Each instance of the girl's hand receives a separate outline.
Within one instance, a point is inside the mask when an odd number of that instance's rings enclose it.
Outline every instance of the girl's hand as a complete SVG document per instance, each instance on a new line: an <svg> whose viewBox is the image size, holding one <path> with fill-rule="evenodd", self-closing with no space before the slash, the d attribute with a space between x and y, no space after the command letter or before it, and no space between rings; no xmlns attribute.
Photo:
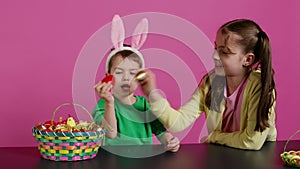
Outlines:
<svg viewBox="0 0 300 169"><path fill-rule="evenodd" d="M178 138L177 137L173 137L169 140L167 140L167 143L165 147L167 151L176 152L179 150L180 146L180 142Z"/></svg>
<svg viewBox="0 0 300 169"><path fill-rule="evenodd" d="M144 70L142 71L146 71L145 79L144 77L143 80L139 81L143 92L146 96L150 96L149 95L151 92L152 91L156 89L156 85L155 76L150 70Z"/></svg>
<svg viewBox="0 0 300 169"><path fill-rule="evenodd" d="M110 103L110 104L114 103L114 99L111 93L111 90L113 86L111 81L107 83L105 82L101 82L97 83L94 87L95 91L100 98L103 98L106 103Z"/></svg>

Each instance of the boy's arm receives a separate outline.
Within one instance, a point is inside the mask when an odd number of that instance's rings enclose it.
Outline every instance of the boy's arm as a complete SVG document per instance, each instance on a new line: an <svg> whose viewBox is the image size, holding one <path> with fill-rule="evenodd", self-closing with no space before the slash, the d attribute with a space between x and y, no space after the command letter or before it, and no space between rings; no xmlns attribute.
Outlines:
<svg viewBox="0 0 300 169"><path fill-rule="evenodd" d="M104 117L101 121L101 126L103 126L106 130L106 137L111 138L115 138L117 134L117 123L115 114L114 103L114 98L111 93L112 86L111 82L105 83L107 82L100 82L94 86L95 90L99 97L103 99L104 101L104 106L103 105L100 107L104 107L104 114L103 117ZM97 115L97 111L95 114Z"/></svg>
<svg viewBox="0 0 300 169"><path fill-rule="evenodd" d="M117 134L117 123L115 114L114 103L105 103L104 118L101 125L106 129L106 137L111 138L115 138Z"/></svg>
<svg viewBox="0 0 300 169"><path fill-rule="evenodd" d="M164 133L158 136L157 137L160 142L165 145L165 148L167 151L176 152L179 150L180 146L180 142L178 138L173 136L172 134L168 132L164 132Z"/></svg>
<svg viewBox="0 0 300 169"><path fill-rule="evenodd" d="M106 136L109 138L114 138L117 132L117 124L115 114L115 110L111 110L114 109L114 106L106 103L103 99L100 99L97 104L92 114L93 118L95 123L100 125L106 129Z"/></svg>

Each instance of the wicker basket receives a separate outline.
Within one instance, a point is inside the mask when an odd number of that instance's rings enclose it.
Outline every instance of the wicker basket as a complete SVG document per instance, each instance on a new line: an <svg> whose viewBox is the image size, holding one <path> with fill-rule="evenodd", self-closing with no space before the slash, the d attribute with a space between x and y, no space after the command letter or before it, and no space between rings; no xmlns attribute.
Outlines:
<svg viewBox="0 0 300 169"><path fill-rule="evenodd" d="M95 131L81 132L50 132L37 130L35 126L32 130L32 132L37 141L40 153L43 158L55 161L73 161L91 159L96 156L101 145L101 142L105 134L105 130L103 129ZM53 121L56 113L61 107L70 105L77 106L81 107L90 117L93 122L93 119L88 111L82 105L73 103L64 103L56 108L53 113L52 120Z"/></svg>
<svg viewBox="0 0 300 169"><path fill-rule="evenodd" d="M280 155L283 161L287 166L296 167L300 167L300 151L296 151L292 150L290 151L286 151L286 148L289 142L294 136L300 132L300 130L297 130L287 141L284 147L284 152L281 154Z"/></svg>

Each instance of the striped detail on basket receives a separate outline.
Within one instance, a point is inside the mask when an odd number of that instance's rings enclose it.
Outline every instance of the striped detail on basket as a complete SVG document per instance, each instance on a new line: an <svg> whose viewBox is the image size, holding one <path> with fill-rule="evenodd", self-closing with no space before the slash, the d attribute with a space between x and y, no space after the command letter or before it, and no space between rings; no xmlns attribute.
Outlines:
<svg viewBox="0 0 300 169"><path fill-rule="evenodd" d="M94 132L85 132L77 133L72 135L71 132L65 132L64 135L66 136L60 136L63 134L56 132L41 132L34 129L32 131L35 137L38 144L38 148L42 157L46 159L57 161L73 161L90 159L95 157L101 145L101 142L105 135L105 130Z"/></svg>

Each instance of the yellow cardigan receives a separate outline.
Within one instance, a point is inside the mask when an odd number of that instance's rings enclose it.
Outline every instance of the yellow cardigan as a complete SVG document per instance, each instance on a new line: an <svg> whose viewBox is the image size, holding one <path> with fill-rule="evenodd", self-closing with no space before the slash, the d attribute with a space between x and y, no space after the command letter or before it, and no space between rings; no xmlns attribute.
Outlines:
<svg viewBox="0 0 300 169"><path fill-rule="evenodd" d="M203 112L205 112L206 118L206 122L209 134L206 140L207 143L215 143L241 149L258 150L262 147L265 141L276 141L277 132L275 125L275 102L271 109L270 107L269 120L270 127L261 132L254 131L257 119L257 110L261 93L261 83L260 79L261 75L259 70L253 70L251 72L243 94L243 100L241 109L240 126L240 130L235 132L228 133L222 132L221 128L222 126L222 114L209 109L205 104L205 96L208 92L209 86L204 83L209 76L204 77L201 83L187 103L178 110L174 110L170 105L166 99L161 99L151 104L151 110L159 119L167 127L173 132L178 132L183 130L193 123ZM225 99L221 103L221 112L223 112L225 108Z"/></svg>

